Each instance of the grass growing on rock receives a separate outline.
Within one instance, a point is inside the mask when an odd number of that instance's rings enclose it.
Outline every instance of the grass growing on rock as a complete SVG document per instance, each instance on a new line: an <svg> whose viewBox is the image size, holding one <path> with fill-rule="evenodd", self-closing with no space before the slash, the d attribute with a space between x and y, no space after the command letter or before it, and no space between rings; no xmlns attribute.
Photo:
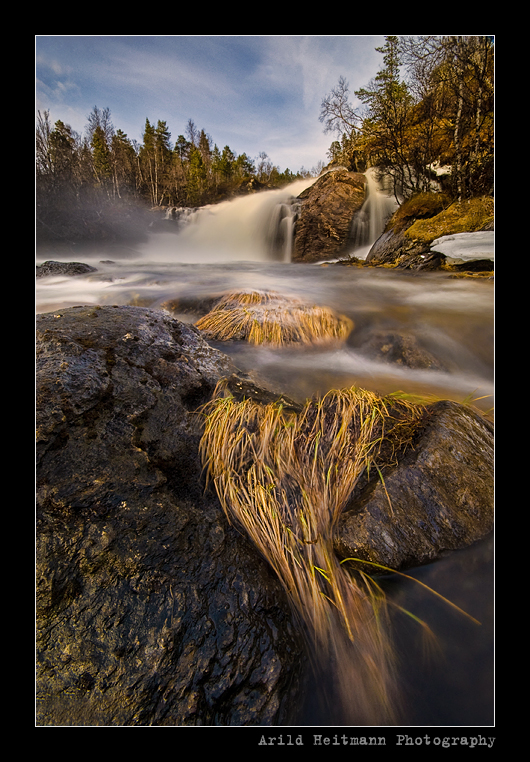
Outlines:
<svg viewBox="0 0 530 762"><path fill-rule="evenodd" d="M255 345L266 345L277 347L296 344L307 345L345 341L353 327L352 321L326 307L305 304L297 299L287 298L273 292L253 291L231 292L222 298L209 313L199 319L195 325L207 339L220 341L243 340Z"/></svg>
<svg viewBox="0 0 530 762"><path fill-rule="evenodd" d="M434 216L427 219L417 219L406 231L405 235L409 238L426 243L430 243L439 237L466 232L471 232L483 230L494 223L494 200L490 197L481 197L454 203Z"/></svg>
<svg viewBox="0 0 530 762"><path fill-rule="evenodd" d="M211 401L202 408L204 427L200 448L209 481L213 483L229 521L249 537L278 576L306 639L317 670L330 658L335 670L334 678L343 705L348 705L355 719L378 724L393 721L395 692L392 650L387 636L385 599L379 587L364 573L348 573L333 553L333 539L339 517L359 477L370 464L378 465L379 457L392 458L394 451L410 438L411 426L421 418L422 408L404 400L388 399L358 388L331 391L324 396L307 401L300 412L287 411L281 403L261 404L249 399L236 400L221 383Z"/></svg>

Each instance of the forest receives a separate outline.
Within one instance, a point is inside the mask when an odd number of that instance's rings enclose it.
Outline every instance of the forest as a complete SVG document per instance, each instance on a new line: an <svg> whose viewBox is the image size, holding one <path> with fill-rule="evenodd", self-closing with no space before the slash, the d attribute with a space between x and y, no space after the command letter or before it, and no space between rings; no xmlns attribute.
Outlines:
<svg viewBox="0 0 530 762"><path fill-rule="evenodd" d="M320 117L326 132L335 133L337 138L331 144L328 159L362 172L368 166L380 168L393 179L395 190L403 197L430 190L434 178L445 177L443 189L455 200L493 194L494 170L494 36L429 36L399 37L390 35L385 37L385 45L375 49L383 55L383 65L369 85L354 92L357 106L353 107L347 79L341 77L336 87L323 98Z"/></svg>
<svg viewBox="0 0 530 762"><path fill-rule="evenodd" d="M442 180L443 189L454 199L493 194L494 152L494 44L492 36L388 36L380 49L383 64L371 83L351 94L345 77L323 98L319 117L325 132L334 134L327 156L328 164L295 173L276 167L264 151L255 158L234 152L228 145L220 149L209 134L190 118L183 133L173 139L167 122L146 118L141 143L131 139L112 122L111 109L95 106L88 117L83 136L61 121L51 122L49 111L38 112L36 128L36 202L37 234L59 229L58 216L75 213L98 215L104 210L141 205L148 207L197 207L257 189L279 187L301 177L316 175L326 166L341 165L350 170L363 172L368 167L379 167L393 180L395 192L401 199L431 189L433 179Z"/></svg>

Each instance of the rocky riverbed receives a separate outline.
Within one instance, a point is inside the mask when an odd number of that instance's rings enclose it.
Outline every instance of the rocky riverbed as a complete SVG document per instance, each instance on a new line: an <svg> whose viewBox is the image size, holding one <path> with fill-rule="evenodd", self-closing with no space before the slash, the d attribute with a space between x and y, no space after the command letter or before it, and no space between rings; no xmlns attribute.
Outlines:
<svg viewBox="0 0 530 762"><path fill-rule="evenodd" d="M207 489L198 448L202 429L200 407L209 400L218 381L225 377L233 394L266 402L278 398L278 392L242 373L224 353L211 347L195 328L158 309L95 306L57 310L37 316L37 724L42 725L288 725L303 692L305 669L304 644L277 579L251 543L227 522L214 490ZM493 427L485 417L462 404L443 402L429 405L412 443L384 473L384 483L374 474L360 481L343 516L336 540L336 554L404 569L430 561L453 549L467 547L490 533L493 525ZM286 406L298 404L284 397Z"/></svg>

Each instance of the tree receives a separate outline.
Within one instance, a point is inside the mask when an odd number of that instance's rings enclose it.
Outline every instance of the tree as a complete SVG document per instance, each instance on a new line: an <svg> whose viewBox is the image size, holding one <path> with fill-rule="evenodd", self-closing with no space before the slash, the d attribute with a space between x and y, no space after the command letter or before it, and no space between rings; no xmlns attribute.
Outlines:
<svg viewBox="0 0 530 762"><path fill-rule="evenodd" d="M330 93L323 98L321 105L321 111L319 119L325 125L324 132L326 133L333 132L338 133L339 137L345 135L349 137L360 129L362 125L362 118L354 109L350 103L349 85L343 76L340 76L338 84Z"/></svg>
<svg viewBox="0 0 530 762"><path fill-rule="evenodd" d="M172 151L169 141L171 136L165 121L158 120L156 127L150 123L148 117L146 119L143 136L143 144L140 150L139 162L143 186L148 190L152 206L160 206L166 197L169 202L171 199L171 181Z"/></svg>
<svg viewBox="0 0 530 762"><path fill-rule="evenodd" d="M111 149L111 159L114 190L115 195L121 198L124 191L133 195L136 191L136 154L134 146L122 130L118 129L112 138Z"/></svg>
<svg viewBox="0 0 530 762"><path fill-rule="evenodd" d="M200 138L200 133L193 120L189 119L186 126L186 134L189 142L194 146L198 147Z"/></svg>
<svg viewBox="0 0 530 762"><path fill-rule="evenodd" d="M362 129L365 148L370 164L381 168L394 179L394 187L397 194L410 193L421 187L423 171L421 167L414 167L411 158L409 132L413 100L405 82L400 77L401 58L398 37L388 34L384 46L375 49L383 55L384 65L367 87L356 91L355 95L365 106Z"/></svg>
<svg viewBox="0 0 530 762"><path fill-rule="evenodd" d="M227 144L223 149L218 166L218 170L220 173L223 180L228 181L231 179L234 172L234 168L236 156Z"/></svg>
<svg viewBox="0 0 530 762"><path fill-rule="evenodd" d="M320 119L325 125L324 132L335 132L338 138L331 144L328 154L330 161L361 170L363 163L378 167L394 177L395 187L405 195L432 188L435 164L451 165L452 191L456 198L491 192L493 185L493 39L488 36L424 36L400 37L388 35L382 47L375 49L383 55L383 66L368 86L353 93L362 105L357 110L351 105L347 81L341 76L338 86L322 101Z"/></svg>
<svg viewBox="0 0 530 762"><path fill-rule="evenodd" d="M59 120L55 124L49 136L49 156L53 188L56 189L60 186L61 190L69 190L75 192L75 182L78 159L77 150L78 136L73 132L71 127Z"/></svg>
<svg viewBox="0 0 530 762"><path fill-rule="evenodd" d="M36 143L36 168L37 178L51 177L53 169L51 153L51 135L52 129L49 116L49 111L42 112L39 110L37 114Z"/></svg>
<svg viewBox="0 0 530 762"><path fill-rule="evenodd" d="M265 183L269 181L273 167L272 162L269 157L265 152L259 152L258 157L259 161L256 169L258 180Z"/></svg>
<svg viewBox="0 0 530 762"><path fill-rule="evenodd" d="M241 153L237 158L235 162L235 173L238 177L242 178L254 175L256 171L254 163L248 156L246 153Z"/></svg>
<svg viewBox="0 0 530 762"><path fill-rule="evenodd" d="M90 143L92 142L93 136L96 129L100 130L108 147L110 145L114 133L114 127L112 122L110 109L107 107L101 110L95 105L92 111L87 118L87 125L86 129L87 137Z"/></svg>
<svg viewBox="0 0 530 762"><path fill-rule="evenodd" d="M192 145L189 158L188 181L186 189L188 204L194 206L199 205L202 200L206 185L207 175L206 167L200 150Z"/></svg>
<svg viewBox="0 0 530 762"><path fill-rule="evenodd" d="M452 36L441 39L441 47L445 57L440 68L440 79L449 89L452 96L449 100L451 107L448 114L452 128L452 135L454 146L454 163L453 182L455 195L460 199L481 191L491 190L493 183L493 47L491 39L486 36L479 37Z"/></svg>
<svg viewBox="0 0 530 762"><path fill-rule="evenodd" d="M452 165L451 177L454 195L459 199L470 195L490 192L493 184L493 92L493 39L488 36L436 36L401 37L401 48L411 87L414 91L421 114L423 135L429 135L431 152L439 162Z"/></svg>
<svg viewBox="0 0 530 762"><path fill-rule="evenodd" d="M109 194L109 182L112 177L111 155L109 146L107 142L104 130L99 124L93 131L91 141L93 168L97 186L103 187Z"/></svg>

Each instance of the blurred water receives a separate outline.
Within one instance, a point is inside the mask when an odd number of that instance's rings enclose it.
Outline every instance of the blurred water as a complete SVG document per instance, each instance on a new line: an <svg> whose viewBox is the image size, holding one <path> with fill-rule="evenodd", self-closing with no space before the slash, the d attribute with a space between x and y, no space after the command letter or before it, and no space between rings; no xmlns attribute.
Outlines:
<svg viewBox="0 0 530 762"><path fill-rule="evenodd" d="M287 386L286 392L298 398L329 388L354 384L385 393L399 389L461 400L469 396L489 398L479 404L492 407L494 334L493 311L494 290L492 282L448 278L438 273L415 276L393 271L357 269L334 265L325 266L264 261L221 262L205 264L157 260L153 251L149 256L139 252L129 259L112 259L112 249L96 252L82 252L79 258L97 268L97 272L75 277L57 276L36 279L36 312L45 312L80 304L117 305L134 304L158 309L170 302L185 305L235 289L266 289L332 308L353 320L355 328L345 347L307 351L283 349L278 350L232 345L222 347L245 369L259 370L263 377ZM384 362L366 355L356 340L366 329L406 333L437 360L442 370L421 370ZM199 314L177 309L176 316L193 323ZM58 259L56 252L41 255L40 259ZM63 261L72 261L72 254L62 254Z"/></svg>

